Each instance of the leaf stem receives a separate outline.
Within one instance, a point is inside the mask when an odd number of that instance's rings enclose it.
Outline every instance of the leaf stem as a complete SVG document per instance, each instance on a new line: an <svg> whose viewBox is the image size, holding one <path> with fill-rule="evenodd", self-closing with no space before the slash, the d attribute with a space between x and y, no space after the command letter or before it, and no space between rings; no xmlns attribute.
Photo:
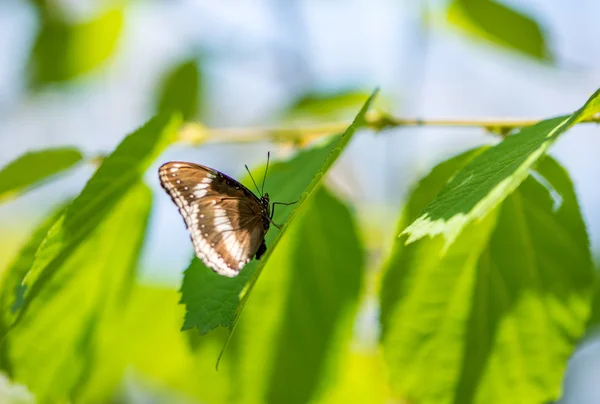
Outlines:
<svg viewBox="0 0 600 404"><path fill-rule="evenodd" d="M180 141L194 145L209 143L213 144L228 143L251 143L265 141L284 143L290 142L304 144L318 138L342 132L349 126L350 122L337 122L301 127L272 127L208 128L199 123L190 122L183 125L180 131ZM366 127L376 131L393 128L410 127L462 127L481 128L489 132L503 137L513 130L523 127L532 125L542 120L531 118L520 119L504 118L474 118L452 119L434 118L428 119L395 117L379 111L372 111L366 115ZM581 123L600 123L600 115L595 116L582 120Z"/></svg>

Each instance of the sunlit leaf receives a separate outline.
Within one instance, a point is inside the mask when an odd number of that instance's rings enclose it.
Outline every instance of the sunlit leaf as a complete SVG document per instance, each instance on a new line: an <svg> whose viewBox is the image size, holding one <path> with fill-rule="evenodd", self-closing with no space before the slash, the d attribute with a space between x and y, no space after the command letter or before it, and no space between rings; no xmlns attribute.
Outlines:
<svg viewBox="0 0 600 404"><path fill-rule="evenodd" d="M54 176L71 168L81 161L82 157L81 153L77 149L71 148L58 148L54 149L47 149L29 152L21 156L0 169L0 201L11 198L29 189L40 185Z"/></svg>
<svg viewBox="0 0 600 404"><path fill-rule="evenodd" d="M524 54L531 57L542 60L553 60L543 31L534 19L521 13L498 2L490 0L454 0L450 3L447 13L448 20L457 27L471 35L485 39L495 44Z"/></svg>
<svg viewBox="0 0 600 404"><path fill-rule="evenodd" d="M195 327L203 334L219 326L231 328L241 312L245 301L269 257L297 211L301 208L306 198L314 192L324 176L348 143L357 129L364 124L364 116L376 92L366 102L352 125L341 135L335 136L324 144L300 153L290 161L273 164L269 170L268 187L272 199L279 201L299 201L293 207L277 209L274 216L274 222L285 224L281 231L273 229L266 236L268 250L260 261L252 260L235 279L220 276L202 265L196 258L186 270L182 286L182 301L186 306L186 316L183 328L187 329ZM240 293L248 281L247 288L240 301Z"/></svg>
<svg viewBox="0 0 600 404"><path fill-rule="evenodd" d="M13 323L15 315L16 308L23 304L24 293L24 289L21 285L22 280L31 267L34 261L36 252L50 229L56 221L63 213L65 207L62 207L42 221L34 231L23 247L19 250L14 260L8 268L3 274L0 292L0 336L4 336L9 327ZM0 363L4 369L10 366L6 361L6 357L5 346L0 343Z"/></svg>
<svg viewBox="0 0 600 404"><path fill-rule="evenodd" d="M442 395L436 390L446 388L443 392L447 394L454 387L448 383L458 377L459 367L450 365L459 363L464 348L465 323L470 311L470 303L477 261L485 246L494 222L495 214L486 220L469 225L447 250L443 251L444 241L442 237L425 238L407 246L403 246L403 239L397 239L382 283L381 298L381 310L382 340L393 388L399 398L428 403L439 399L441 403L448 402L448 398ZM477 149L440 164L422 181L412 195L405 209L402 223L415 217L418 213L439 191L452 175L481 152ZM426 374L420 373L426 366L428 370Z"/></svg>
<svg viewBox="0 0 600 404"><path fill-rule="evenodd" d="M545 120L533 126L527 127L476 157L447 184L443 188L438 196L424 209L423 213L401 233L408 236L407 244L428 236L444 235L447 244L451 243L469 222L482 217L492 210L524 181L539 159L545 155L548 149L557 138L575 124L600 112L600 89L586 103L583 107L571 115Z"/></svg>
<svg viewBox="0 0 600 404"><path fill-rule="evenodd" d="M330 380L322 394L311 402L322 404L369 403L376 404L386 404L391 402L391 394L389 390L387 370L379 352L367 350L361 347L347 349L341 360L335 379Z"/></svg>
<svg viewBox="0 0 600 404"><path fill-rule="evenodd" d="M122 9L111 9L92 20L81 23L73 24L64 21L59 17L53 17L51 13L43 15L41 27L30 57L30 81L33 87L47 84L64 82L80 76L93 70L101 65L114 53L122 30L124 17Z"/></svg>
<svg viewBox="0 0 600 404"><path fill-rule="evenodd" d="M364 253L351 213L346 206L327 191L320 189L307 202L273 254L246 308L247 312L238 327L234 349L239 358L236 365L241 367L240 382L245 402L272 402L305 403L311 400L328 379L330 362L344 351L353 335L354 319L363 277ZM289 380L294 380L294 389L289 388Z"/></svg>
<svg viewBox="0 0 600 404"><path fill-rule="evenodd" d="M551 402L560 398L561 384L567 362L578 340L583 334L591 308L592 294L597 283L591 259L588 237L571 181L562 167L549 158L542 161L537 170L545 181L539 182L531 177L504 203L489 245L480 262L472 313L468 325L467 345L473 347L462 371L457 397L458 402L476 401L486 403L504 393L507 402L518 402L514 397L530 402ZM554 199L554 191L560 200Z"/></svg>
<svg viewBox="0 0 600 404"><path fill-rule="evenodd" d="M231 398L236 390L236 386L229 374L231 369L224 369L218 372L214 370L215 359L223 344L226 333L222 332L199 338L196 333L192 336L197 339L194 344L190 343L190 334L180 332L181 318L184 312L183 306L177 304L180 295L176 289L158 285L137 284L133 289L126 305L121 311L114 313L103 322L98 341L96 358L101 358L94 363L94 370L86 381L85 387L79 396L79 402L98 404L119 401L125 401L122 396L122 386L126 380L129 387L134 383L135 389L163 402L176 402L184 396L206 403L221 403L232 402Z"/></svg>
<svg viewBox="0 0 600 404"><path fill-rule="evenodd" d="M485 218L472 222L448 245L441 235L404 245L402 239L397 240L382 287L382 342L396 398L422 403L485 403L499 400L506 403L547 402L557 399L566 362L577 341L583 334L589 314L595 281L586 232L570 180L562 168L547 157L537 167L543 181L529 177L496 209L489 212ZM405 213L413 217L443 185L465 161L457 166L455 159L436 168L414 193ZM463 155L460 159L468 159L473 156ZM485 151L471 161L484 156Z"/></svg>
<svg viewBox="0 0 600 404"><path fill-rule="evenodd" d="M161 112L170 112L177 111L181 113L186 120L192 119L197 114L199 106L199 94L201 91L201 78L198 64L196 60L191 60L178 65L173 69L167 73L160 84L157 97L157 110Z"/></svg>
<svg viewBox="0 0 600 404"><path fill-rule="evenodd" d="M36 253L35 260L22 283L26 289L25 298L21 311L25 309L79 244L98 227L114 207L140 179L147 167L165 147L173 141L181 120L163 114L152 119L144 126L124 139L114 152L105 159L77 198L67 207L65 212L52 227Z"/></svg>
<svg viewBox="0 0 600 404"><path fill-rule="evenodd" d="M120 311L125 302L144 237L151 204L151 194L148 188L140 184L129 191L109 213L95 231L76 247L30 305L29 309L9 332L3 343L7 345L8 358L13 379L28 386L40 402L55 402L76 397L79 388L92 373L96 362L103 359L97 356L96 347L100 326L108 315Z"/></svg>

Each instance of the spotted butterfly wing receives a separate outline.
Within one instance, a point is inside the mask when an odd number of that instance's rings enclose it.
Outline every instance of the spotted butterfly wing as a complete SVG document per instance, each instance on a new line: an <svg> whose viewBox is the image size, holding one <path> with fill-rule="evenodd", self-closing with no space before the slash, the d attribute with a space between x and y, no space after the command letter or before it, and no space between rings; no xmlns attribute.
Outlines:
<svg viewBox="0 0 600 404"><path fill-rule="evenodd" d="M267 195L259 198L236 180L220 172L205 166L184 162L169 162L159 167L159 177L161 184L177 206L189 231L196 255L210 268L222 276L235 277L246 264L255 256L258 260L266 250L264 237L269 228L269 199Z"/></svg>

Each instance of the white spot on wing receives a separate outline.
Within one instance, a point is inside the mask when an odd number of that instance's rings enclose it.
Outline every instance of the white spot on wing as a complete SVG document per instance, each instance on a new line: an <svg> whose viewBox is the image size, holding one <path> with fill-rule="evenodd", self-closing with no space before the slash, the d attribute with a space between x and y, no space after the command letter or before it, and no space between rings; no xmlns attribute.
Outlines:
<svg viewBox="0 0 600 404"><path fill-rule="evenodd" d="M195 186L195 190L194 193L197 198L201 198L205 196L207 194L208 190L203 187L199 186L202 184L199 184Z"/></svg>
<svg viewBox="0 0 600 404"><path fill-rule="evenodd" d="M214 208L214 214L215 216L213 222L216 231L222 233L227 232L233 230L231 223L227 215L227 210L220 208Z"/></svg>

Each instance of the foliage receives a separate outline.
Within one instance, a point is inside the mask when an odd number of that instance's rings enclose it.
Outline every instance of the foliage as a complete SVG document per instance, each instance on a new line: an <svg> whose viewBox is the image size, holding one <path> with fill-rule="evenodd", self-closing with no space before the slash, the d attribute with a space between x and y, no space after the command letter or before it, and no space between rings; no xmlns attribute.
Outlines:
<svg viewBox="0 0 600 404"><path fill-rule="evenodd" d="M340 364L331 361L351 342L354 316L361 290L364 267L363 250L352 215L344 203L320 187L307 201L271 256L260 279L247 304L247 308L234 336L235 359L239 357L241 392L247 402L272 402L305 403L326 385L323 381L340 371ZM289 380L294 380L294 389L289 388Z"/></svg>
<svg viewBox="0 0 600 404"><path fill-rule="evenodd" d="M76 164L81 161L82 157L81 153L75 148L56 148L29 152L23 155L0 170L0 201L13 197L27 189L31 189L50 179L55 175L71 168Z"/></svg>
<svg viewBox="0 0 600 404"><path fill-rule="evenodd" d="M542 121L535 125L524 128L518 133L510 137L496 146L487 150L475 158L443 187L438 197L427 206L419 217L401 233L409 235L408 242L413 242L427 235L434 236L438 234L444 234L447 244L451 243L460 232L472 221L483 217L492 210L517 187L529 174L531 169L546 152L553 142L567 130L581 120L592 117L600 111L600 89L592 95L585 105L569 116L554 118Z"/></svg>
<svg viewBox="0 0 600 404"><path fill-rule="evenodd" d="M537 22L525 15L496 1L490 0L452 0L448 6L447 15L449 22L454 26L477 38L482 38L490 42L542 61L552 61L552 56L542 30Z"/></svg>
<svg viewBox="0 0 600 404"><path fill-rule="evenodd" d="M334 92L317 92L310 91L298 97L292 105L286 110L286 117L291 120L300 121L303 119L314 121L320 119L345 118L348 113L352 113L361 106L365 98L369 96L368 92L350 89Z"/></svg>
<svg viewBox="0 0 600 404"><path fill-rule="evenodd" d="M558 399L561 378L568 356L583 333L590 310L595 279L586 232L569 176L555 161L547 158L538 167L538 177L531 176L497 208L480 220L469 224L448 246L441 235L404 245L405 237L398 240L388 266L382 289L382 312L383 346L397 396L419 402L489 402L503 397L502 402L545 402ZM414 192L405 212L406 219L414 218L459 168L487 153L477 150L462 155L435 168ZM560 201L553 200L550 190L560 196ZM440 370L432 374L432 366Z"/></svg>
<svg viewBox="0 0 600 404"><path fill-rule="evenodd" d="M199 95L202 90L202 81L198 63L194 60L190 60L182 63L169 70L163 79L158 90L157 101L157 110L160 112L178 112L182 114L185 119L192 119L197 113L199 106Z"/></svg>
<svg viewBox="0 0 600 404"><path fill-rule="evenodd" d="M77 398L79 393L78 389L83 385L95 363L102 358L97 356L96 340L107 317L114 315L128 295L132 283L138 255L144 238L151 200L149 191L144 185L137 185L124 197L96 230L71 253L54 276L49 280L17 324L11 328L4 346L12 377L34 391L41 402L56 401L69 396ZM49 371L38 372L40 360Z"/></svg>
<svg viewBox="0 0 600 404"><path fill-rule="evenodd" d="M317 146L306 152L298 154L295 159L288 162L273 165L269 173L269 185L277 192L272 194L273 201L298 201L292 208L277 209L274 215L274 222L283 224L282 229L276 233L268 232L265 239L270 247L260 262L254 261L247 265L239 276L229 279L218 275L195 259L187 270L182 286L182 301L187 307L184 329L195 327L203 334L220 325L233 329L248 296L275 247L287 229L296 212L300 210L303 204L316 189L323 177L349 142L357 129L364 124L364 116L375 94L373 94L366 102L353 123L345 132L330 139L323 146ZM241 298L240 295L244 286L248 290Z"/></svg>
<svg viewBox="0 0 600 404"><path fill-rule="evenodd" d="M586 329L597 284L585 227L568 173L555 161L545 156L552 142L574 124L597 113L599 102L597 94L571 116L552 118L513 134L495 146L473 149L438 165L414 190L401 216L398 238L384 266L380 295L381 355L374 345L357 351L356 317L361 299L375 297L365 278L365 254L353 211L321 182L364 120L373 96L369 98L347 131L311 145L288 160L272 162L266 187L274 200L299 201L294 207L276 209L274 220L284 226L267 234L268 251L261 261L252 261L237 278L220 277L194 258L183 277L180 307L176 291L137 284L135 270L149 219L151 196L140 178L159 153L175 140L180 119L164 112L127 137L103 162L78 196L39 225L3 277L1 300L1 367L14 383L25 386L41 401L104 402L124 398L121 385L133 368L133 385L167 401L176 393L202 402L346 402L362 398L382 402L390 398L419 402L543 402L558 399L567 359ZM53 170L32 172L27 177L5 186L6 190L26 190L56 172L67 170L82 158L76 150L62 149L33 152L8 165L0 174L43 162ZM214 363L227 340L232 342L223 357L223 369L215 374ZM424 227L424 217L439 224ZM262 179L263 166L254 172ZM38 371L41 360L48 371ZM356 378L367 367L370 374Z"/></svg>
<svg viewBox="0 0 600 404"><path fill-rule="evenodd" d="M271 228L265 239L269 249L260 261L252 260L235 279L219 276L194 257L186 269L170 264L165 270L182 274L181 285L151 284L138 276L139 262L152 227L156 198L169 199L162 191L153 197L150 189L158 189L157 158L176 141L190 141L179 130L182 122L204 116L206 71L200 57L175 63L162 75L149 104L157 115L127 137L106 157L90 159L74 147L32 150L0 168L0 204L7 203L87 162L98 166L78 196L51 210L30 233L8 267L0 271L0 402L97 403L115 402L250 403L388 403L547 403L559 400L566 364L580 340L598 324L599 283L592 262L587 230L568 171L547 154L559 137L568 136L570 128L600 114L600 90L572 114L549 118L510 134L493 146L473 148L441 162L420 180L398 211L398 227L389 252L372 242L363 220L369 220L327 180L329 173L359 130L379 127L368 112L378 100L357 87L333 93L310 87L279 115L287 122L313 123L358 112L348 129L294 144L288 156L271 162L265 188L273 200L297 204L276 209L273 220L283 228ZM39 29L28 58L29 82L33 88L74 82L100 70L116 54L124 28L126 6L120 0L99 8L99 13L81 21L66 14L58 2L31 0L39 15ZM450 28L541 61L554 61L543 25L524 13L494 0L451 0L443 11ZM210 131L205 126L197 147L203 147ZM253 168L254 178L263 178L264 166ZM223 358L219 372L215 371L216 359Z"/></svg>
<svg viewBox="0 0 600 404"><path fill-rule="evenodd" d="M123 25L123 11L118 8L106 10L98 16L88 21L74 23L69 21L57 11L52 9L52 4L41 4L41 28L36 39L29 61L30 85L35 88L50 84L60 84L89 73L102 65L114 52L117 46Z"/></svg>
<svg viewBox="0 0 600 404"><path fill-rule="evenodd" d="M153 160L174 138L180 120L167 115L161 115L151 120L143 127L126 138L112 154L106 158L86 186L49 230L35 253L35 257L28 271L24 273L20 283L24 293L22 305L17 305L13 311L18 312L16 322L20 319L38 293L43 290L54 275L80 244L96 230L108 216L113 208L140 180L147 167Z"/></svg>

